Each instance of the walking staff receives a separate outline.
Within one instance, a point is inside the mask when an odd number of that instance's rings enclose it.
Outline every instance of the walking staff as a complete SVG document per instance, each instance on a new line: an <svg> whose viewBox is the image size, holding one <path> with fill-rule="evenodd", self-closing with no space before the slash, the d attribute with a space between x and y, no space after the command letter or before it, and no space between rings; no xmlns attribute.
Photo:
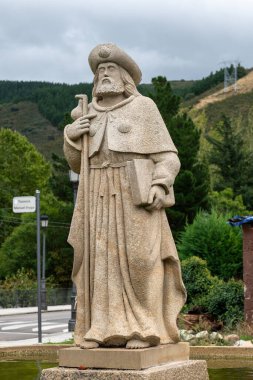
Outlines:
<svg viewBox="0 0 253 380"><path fill-rule="evenodd" d="M89 137L88 133L84 133L82 141L81 170L84 175L83 188L83 195L84 193L83 202L83 227L83 266L84 286L85 292L84 296L85 314L85 330L88 331L90 327L91 316L90 305L90 256L89 251L90 247L89 218ZM75 116L83 116L83 117L88 115L88 97L84 94L74 96L79 100L78 108L81 112L81 114ZM95 116L90 115L91 118ZM81 105L81 109L79 108Z"/></svg>

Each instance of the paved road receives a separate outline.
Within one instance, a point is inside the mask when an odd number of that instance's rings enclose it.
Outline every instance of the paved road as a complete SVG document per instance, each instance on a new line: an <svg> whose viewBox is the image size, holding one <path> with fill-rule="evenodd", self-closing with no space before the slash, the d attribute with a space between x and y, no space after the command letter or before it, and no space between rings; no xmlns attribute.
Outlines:
<svg viewBox="0 0 253 380"><path fill-rule="evenodd" d="M27 339L36 338L38 334L37 313L31 313L33 314L12 315L4 316L0 316L0 342L17 341L22 341ZM70 311L59 311L55 312L42 312L42 337L48 337L62 333L68 331L68 321L70 318Z"/></svg>

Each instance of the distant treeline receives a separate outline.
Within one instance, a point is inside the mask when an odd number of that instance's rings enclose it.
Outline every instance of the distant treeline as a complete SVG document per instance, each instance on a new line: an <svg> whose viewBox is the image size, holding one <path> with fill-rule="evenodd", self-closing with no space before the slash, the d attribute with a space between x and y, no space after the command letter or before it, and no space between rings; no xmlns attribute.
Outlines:
<svg viewBox="0 0 253 380"><path fill-rule="evenodd" d="M31 101L36 103L42 115L52 123L55 127L62 128L67 116L77 103L75 96L77 94L84 93L88 95L89 100L91 100L92 88L92 83L82 83L73 85L56 83L31 81L0 81L0 103L16 103L22 101ZM224 71L221 69L197 81L172 81L171 86L174 94L185 99L198 95L210 89L218 84L223 82L224 78ZM148 95L154 91L152 84L142 84L138 86L139 92L144 95ZM238 65L238 79L247 74L246 68ZM233 66L228 69L232 72Z"/></svg>
<svg viewBox="0 0 253 380"><path fill-rule="evenodd" d="M16 103L22 101L29 101L37 103L40 113L46 118L56 127L61 127L63 121L66 116L77 104L77 100L75 99L75 95L84 93L88 95L89 101L91 100L92 89L93 85L90 83L82 83L73 85L56 83L31 81L0 81L0 103ZM147 94L151 85L144 85L139 86L139 91L143 94Z"/></svg>
<svg viewBox="0 0 253 380"><path fill-rule="evenodd" d="M15 103L22 101L31 101L37 103L39 110L43 116L49 120L53 125L58 127L63 120L65 114L71 111L75 107L77 102L75 98L75 94L86 93L91 99L92 85L87 83L71 85L46 82L4 81L0 81L0 103L6 103L10 102Z"/></svg>

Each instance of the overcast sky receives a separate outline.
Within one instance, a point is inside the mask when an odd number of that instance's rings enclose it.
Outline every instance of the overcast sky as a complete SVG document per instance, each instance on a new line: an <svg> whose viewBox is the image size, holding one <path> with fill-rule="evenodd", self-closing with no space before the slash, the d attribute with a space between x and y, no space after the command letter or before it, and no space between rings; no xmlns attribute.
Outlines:
<svg viewBox="0 0 253 380"><path fill-rule="evenodd" d="M149 83L154 76L163 75L170 79L199 79L220 68L219 62L238 59L242 65L249 68L253 66L253 0L57 0L0 0L0 79L13 80L38 80L70 83L91 82L93 77L87 62L88 55L92 48L101 42L114 42L131 55L142 69L144 83Z"/></svg>

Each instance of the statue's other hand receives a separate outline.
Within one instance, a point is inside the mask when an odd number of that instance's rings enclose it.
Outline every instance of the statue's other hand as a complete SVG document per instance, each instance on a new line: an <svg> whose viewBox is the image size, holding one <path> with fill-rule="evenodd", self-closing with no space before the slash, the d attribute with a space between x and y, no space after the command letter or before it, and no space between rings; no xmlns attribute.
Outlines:
<svg viewBox="0 0 253 380"><path fill-rule="evenodd" d="M146 210L151 211L156 210L160 210L163 206L163 202L165 195L165 190L163 187L158 185L153 185L155 186L152 186L149 192L148 201L149 206L146 206Z"/></svg>
<svg viewBox="0 0 253 380"><path fill-rule="evenodd" d="M78 139L84 134L89 132L90 124L90 119L96 117L96 114L90 114L81 117L76 120L71 124L67 127L67 136L68 136L70 140L74 141Z"/></svg>

